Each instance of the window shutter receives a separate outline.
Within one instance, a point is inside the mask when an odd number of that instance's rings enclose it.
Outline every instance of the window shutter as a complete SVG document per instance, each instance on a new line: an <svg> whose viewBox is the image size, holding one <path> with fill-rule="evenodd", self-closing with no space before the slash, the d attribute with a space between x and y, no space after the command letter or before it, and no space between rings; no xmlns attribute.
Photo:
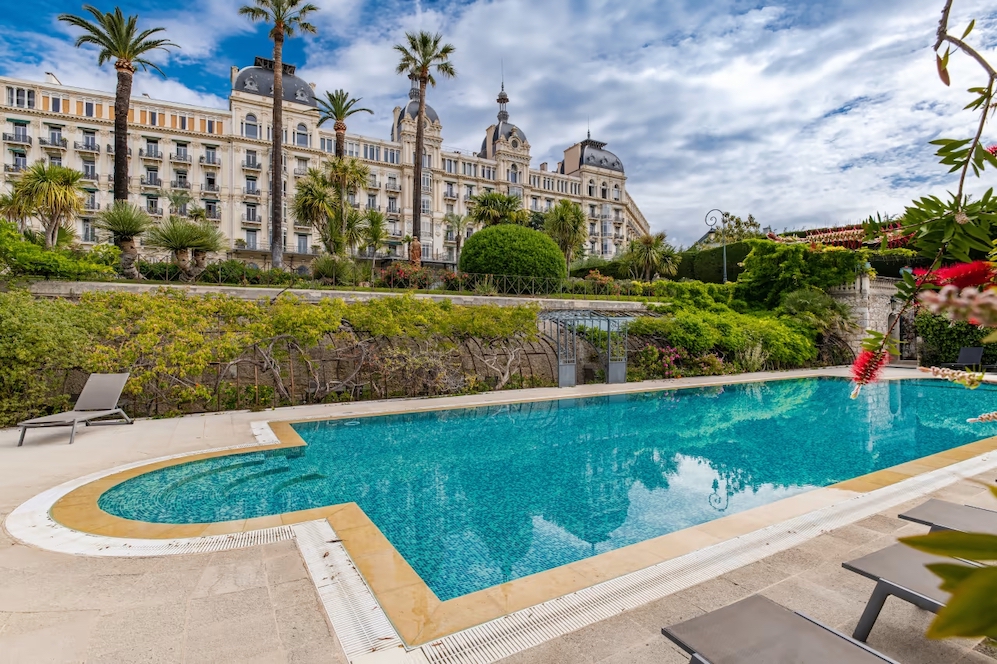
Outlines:
<svg viewBox="0 0 997 664"><path fill-rule="evenodd" d="M171 114L171 127L175 129L177 128L177 124L178 124L177 120L177 116Z"/></svg>
<svg viewBox="0 0 997 664"><path fill-rule="evenodd" d="M164 113L160 113L159 116L159 126L161 127L165 127L165 122L166 118Z"/></svg>
<svg viewBox="0 0 997 664"><path fill-rule="evenodd" d="M215 133L219 135L223 133L222 130L222 121L218 120L215 124Z"/></svg>
<svg viewBox="0 0 997 664"><path fill-rule="evenodd" d="M76 103L76 115L82 116L84 111L83 110L83 101L78 100Z"/></svg>
<svg viewBox="0 0 997 664"><path fill-rule="evenodd" d="M206 130L206 123L207 123L206 119L201 118L200 123L200 132L205 134Z"/></svg>
<svg viewBox="0 0 997 664"><path fill-rule="evenodd" d="M114 108L112 105L108 105L108 118L113 121L115 117L115 113Z"/></svg>
<svg viewBox="0 0 997 664"><path fill-rule="evenodd" d="M42 99L42 110L47 111L49 111L50 107L50 98L47 96L43 96Z"/></svg>
<svg viewBox="0 0 997 664"><path fill-rule="evenodd" d="M103 109L104 105L101 103L95 103L95 113L97 118L102 118L103 116Z"/></svg>
<svg viewBox="0 0 997 664"><path fill-rule="evenodd" d="M148 115L147 111L143 110L140 113L140 123L143 124L147 124L148 122Z"/></svg>
<svg viewBox="0 0 997 664"><path fill-rule="evenodd" d="M131 124L135 122L135 110L131 108L130 108L128 112L128 120Z"/></svg>

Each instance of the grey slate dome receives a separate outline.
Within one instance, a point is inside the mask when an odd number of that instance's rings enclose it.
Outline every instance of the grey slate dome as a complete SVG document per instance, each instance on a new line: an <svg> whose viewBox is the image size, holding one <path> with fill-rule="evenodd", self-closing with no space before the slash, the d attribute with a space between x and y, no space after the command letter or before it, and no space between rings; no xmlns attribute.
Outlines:
<svg viewBox="0 0 997 664"><path fill-rule="evenodd" d="M509 98L504 88L504 81L503 83L497 101L499 105L498 122L495 126L490 136L487 135L483 140L480 156L486 156L489 140L493 144L502 138L510 141L514 139L518 140L520 145L514 147L519 147L528 142L524 132L516 126L508 122L509 118L509 114L507 108Z"/></svg>
<svg viewBox="0 0 997 664"><path fill-rule="evenodd" d="M615 154L604 149L606 143L595 141L589 138L581 143L580 161L579 166L589 166L603 168L620 172L624 172L624 168L621 161Z"/></svg>
<svg viewBox="0 0 997 664"><path fill-rule="evenodd" d="M243 92L272 98L274 82L274 62L264 58L256 57L254 66L244 68L240 70L233 84L233 91ZM284 101L317 107L314 92L309 84L295 75L295 69L293 65L284 64L282 80Z"/></svg>

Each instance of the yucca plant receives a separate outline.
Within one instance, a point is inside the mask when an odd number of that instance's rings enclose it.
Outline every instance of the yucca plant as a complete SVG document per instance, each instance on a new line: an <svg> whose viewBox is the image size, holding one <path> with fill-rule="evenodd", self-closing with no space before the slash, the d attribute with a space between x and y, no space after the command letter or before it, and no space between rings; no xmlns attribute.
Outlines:
<svg viewBox="0 0 997 664"><path fill-rule="evenodd" d="M205 270L207 254L219 251L224 247L224 237L220 231L211 225L195 222L176 216L170 216L167 220L148 231L145 244L170 251L184 281L193 281Z"/></svg>
<svg viewBox="0 0 997 664"><path fill-rule="evenodd" d="M63 227L69 227L83 210L84 192L82 185L82 173L72 169L57 165L48 165L40 160L24 172L13 195L25 198L24 205L33 210L42 223L45 231L45 247L54 248L57 244L59 229Z"/></svg>
<svg viewBox="0 0 997 664"><path fill-rule="evenodd" d="M121 251L121 273L127 279L137 280L143 278L135 265L139 254L134 240L150 229L153 223L148 214L138 206L131 204L126 201L115 201L112 205L97 216L94 223L95 227L110 233L115 243Z"/></svg>

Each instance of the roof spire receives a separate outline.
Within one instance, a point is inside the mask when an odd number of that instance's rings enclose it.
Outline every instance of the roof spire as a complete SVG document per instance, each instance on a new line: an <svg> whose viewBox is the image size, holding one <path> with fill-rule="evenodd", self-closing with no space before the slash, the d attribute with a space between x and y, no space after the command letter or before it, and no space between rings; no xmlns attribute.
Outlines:
<svg viewBox="0 0 997 664"><path fill-rule="evenodd" d="M414 73L409 76L411 82L411 86L409 94L409 98L412 100L419 100L421 96L420 87L420 82L418 77Z"/></svg>
<svg viewBox="0 0 997 664"><path fill-rule="evenodd" d="M587 140L591 140L590 121L590 116L587 116Z"/></svg>
<svg viewBox="0 0 997 664"><path fill-rule="evenodd" d="M507 105L509 101L509 98L504 88L504 65L503 68L501 90L496 101L499 103L499 108L498 119L500 123L508 122L509 118L509 114L507 110Z"/></svg>

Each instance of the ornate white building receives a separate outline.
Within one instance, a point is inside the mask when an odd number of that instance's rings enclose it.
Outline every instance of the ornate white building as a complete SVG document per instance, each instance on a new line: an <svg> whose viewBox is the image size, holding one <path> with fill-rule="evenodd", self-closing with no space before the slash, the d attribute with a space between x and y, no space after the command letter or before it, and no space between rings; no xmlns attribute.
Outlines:
<svg viewBox="0 0 997 664"><path fill-rule="evenodd" d="M271 125L273 61L258 57L253 67L232 68L228 111L142 97L132 98L129 114L130 198L158 218L171 213L163 190L186 190L230 239L232 256L263 265L268 259ZM422 183L422 248L425 262L453 263L455 238L443 219L448 212L466 214L471 196L488 190L520 196L527 210L543 211L565 198L580 204L590 219L588 253L612 258L629 239L650 232L646 220L626 190L626 176L620 159L591 137L568 148L556 167L531 168L530 144L521 128L510 122L504 85L499 97L498 121L487 129L479 152L443 147L441 120L433 108L426 105L425 160ZM53 74L44 83L0 77L4 93L3 166L0 188L17 179L24 168L41 159L83 171L89 193L77 233L85 244L100 241L91 224L92 216L113 201L113 93L65 86ZM379 209L387 215L391 232L389 255L404 256L403 238L410 233L418 90L414 83L407 106L395 108L388 140L347 134L346 153L363 160L371 171L368 187L351 201L358 209ZM295 182L312 167L318 167L334 152L335 138L331 122L320 127L314 88L296 75L294 66L284 65L284 106L283 169L278 178L288 203L295 193ZM285 247L288 266L301 266L320 250L314 229L293 219L285 206Z"/></svg>

